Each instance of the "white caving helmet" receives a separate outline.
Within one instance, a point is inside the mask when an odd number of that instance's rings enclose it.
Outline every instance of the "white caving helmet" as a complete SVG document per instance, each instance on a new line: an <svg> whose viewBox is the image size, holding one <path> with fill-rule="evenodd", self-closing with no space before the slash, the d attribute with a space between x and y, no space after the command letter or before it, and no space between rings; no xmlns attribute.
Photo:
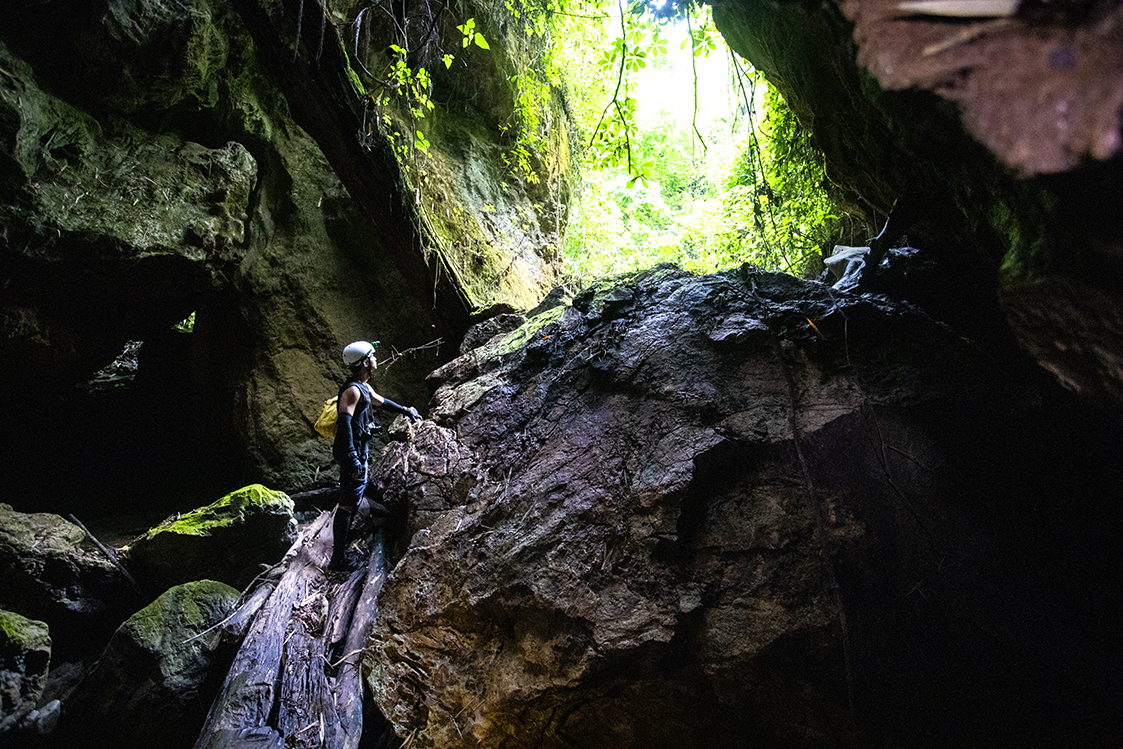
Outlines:
<svg viewBox="0 0 1123 749"><path fill-rule="evenodd" d="M348 367L353 368L374 353L375 347L380 342L356 341L346 346L343 351L342 357L344 362Z"/></svg>

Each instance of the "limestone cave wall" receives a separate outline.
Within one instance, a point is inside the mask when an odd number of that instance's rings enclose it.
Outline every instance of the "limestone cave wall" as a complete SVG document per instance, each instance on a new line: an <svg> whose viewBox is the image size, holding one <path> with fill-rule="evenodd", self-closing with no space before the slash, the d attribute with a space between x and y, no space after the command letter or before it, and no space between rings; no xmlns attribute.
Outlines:
<svg viewBox="0 0 1123 749"><path fill-rule="evenodd" d="M376 174L358 201L318 136L255 38L245 7L216 0L90 3L59 1L8 3L0 12L0 314L0 409L7 423L21 425L5 437L4 499L25 510L116 504L126 496L174 506L174 494L223 491L251 479L290 489L310 484L330 455L310 426L343 374L338 352L352 339L380 340L382 364L375 387L398 401L425 407L424 375L453 354L469 308L455 310L404 273L396 259L413 251L423 271L447 279L450 269L425 242L425 210L410 212L422 191L394 169ZM470 147L434 131L429 158L473 179L443 188L441 208L462 216L478 213L466 197L482 195L493 210L491 225L470 232L449 221L439 237L449 247L472 241L488 250L454 271L477 303L526 303L552 286L557 245L556 218L538 220L531 194L502 171L497 122L484 120L474 128ZM354 38L362 3L322 11L321 38ZM90 389L90 378L137 340L136 375ZM433 120L446 121L465 104L447 94ZM481 62L464 74L480 82L505 72ZM365 135L368 150L384 149L390 134L376 129ZM373 203L398 211L398 223L372 220ZM564 191L566 164L554 164L553 191ZM174 329L193 312L192 332ZM501 99L508 88L487 82ZM294 19L275 8L282 25ZM344 138L362 141L357 127ZM365 28L369 45L382 43Z"/></svg>

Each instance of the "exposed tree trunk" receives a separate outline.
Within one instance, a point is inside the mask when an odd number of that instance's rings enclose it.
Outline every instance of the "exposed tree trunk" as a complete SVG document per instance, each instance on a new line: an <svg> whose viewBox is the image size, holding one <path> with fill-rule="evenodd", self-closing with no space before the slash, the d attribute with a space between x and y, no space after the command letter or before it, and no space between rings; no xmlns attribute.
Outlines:
<svg viewBox="0 0 1123 749"><path fill-rule="evenodd" d="M374 619L376 597L386 575L381 531L374 537L367 566L356 571L343 583L331 583L322 570L331 552L331 513L324 513L304 531L283 562L284 572L257 613L196 743L194 749L225 749L235 747L326 747L355 749L363 730L363 686L358 666L360 652ZM255 601L273 583L266 583L248 599Z"/></svg>
<svg viewBox="0 0 1123 749"><path fill-rule="evenodd" d="M316 142L353 199L362 207L373 235L382 237L390 258L423 307L435 311L434 321L445 341L459 341L468 326L469 306L450 274L443 272L438 254L429 251L418 221L417 207L409 191L403 188L401 171L388 142L364 124L363 101L353 87L345 48L319 0L284 0L270 4L260 0L233 0L233 5L248 28L264 63L285 95L294 119Z"/></svg>

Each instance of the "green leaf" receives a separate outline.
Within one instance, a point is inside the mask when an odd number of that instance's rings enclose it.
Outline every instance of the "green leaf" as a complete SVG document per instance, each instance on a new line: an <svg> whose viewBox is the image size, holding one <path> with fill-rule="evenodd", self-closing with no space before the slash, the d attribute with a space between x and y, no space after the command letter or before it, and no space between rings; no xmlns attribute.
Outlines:
<svg viewBox="0 0 1123 749"><path fill-rule="evenodd" d="M489 50L490 48L487 42L481 33L476 33L474 39L476 45L482 49Z"/></svg>

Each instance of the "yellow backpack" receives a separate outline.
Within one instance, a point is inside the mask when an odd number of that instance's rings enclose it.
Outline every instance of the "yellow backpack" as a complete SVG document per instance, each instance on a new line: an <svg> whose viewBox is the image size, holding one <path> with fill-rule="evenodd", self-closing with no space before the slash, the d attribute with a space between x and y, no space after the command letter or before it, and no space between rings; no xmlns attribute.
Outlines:
<svg viewBox="0 0 1123 749"><path fill-rule="evenodd" d="M337 405L339 396L335 396L325 401L321 412L314 425L314 430L329 441L334 440L335 434L337 429L338 417Z"/></svg>
<svg viewBox="0 0 1123 749"><path fill-rule="evenodd" d="M325 401L320 414L314 425L314 430L328 441L333 441L337 430L338 420L338 406L339 394ZM364 385L360 388L361 398L360 403L364 402L370 405L373 392L369 385ZM362 384L352 381L348 381L340 388L340 394L350 386ZM375 425L373 430L377 431L379 427Z"/></svg>

